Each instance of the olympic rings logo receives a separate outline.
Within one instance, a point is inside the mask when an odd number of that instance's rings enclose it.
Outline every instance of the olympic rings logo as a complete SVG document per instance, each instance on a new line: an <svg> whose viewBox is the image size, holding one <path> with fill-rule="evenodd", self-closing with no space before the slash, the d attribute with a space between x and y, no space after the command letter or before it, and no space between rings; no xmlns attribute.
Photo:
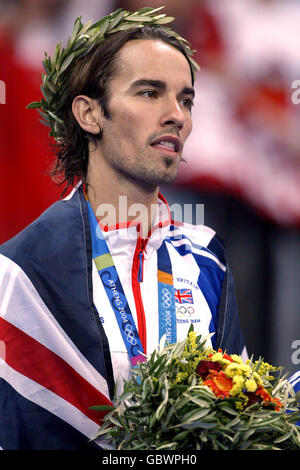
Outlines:
<svg viewBox="0 0 300 470"><path fill-rule="evenodd" d="M137 341L134 334L132 330L132 325L128 323L127 323L125 328L124 331L127 337L127 341L134 346L137 344Z"/></svg>
<svg viewBox="0 0 300 470"><path fill-rule="evenodd" d="M163 308L165 308L166 309L170 307L172 303L172 295L167 288L163 288L162 291L162 300Z"/></svg>
<svg viewBox="0 0 300 470"><path fill-rule="evenodd" d="M183 316L189 316L195 313L193 312L195 311L193 307L189 305L189 306L186 307L182 305L180 306L176 306L176 315Z"/></svg>

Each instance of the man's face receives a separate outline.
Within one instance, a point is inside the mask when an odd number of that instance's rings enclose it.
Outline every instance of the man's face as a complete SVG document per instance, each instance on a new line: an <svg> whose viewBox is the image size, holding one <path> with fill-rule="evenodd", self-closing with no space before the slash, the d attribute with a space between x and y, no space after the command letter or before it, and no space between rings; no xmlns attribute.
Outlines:
<svg viewBox="0 0 300 470"><path fill-rule="evenodd" d="M153 187L173 183L175 179L184 144L192 129L191 108L193 97L193 92L190 68L187 60L182 53L173 47L159 40L142 39L127 42L118 53L117 62L117 71L109 83L108 94L108 108L110 115L110 119L102 118L103 138L99 144L100 156L103 160L104 166L116 174L119 181L129 180Z"/></svg>

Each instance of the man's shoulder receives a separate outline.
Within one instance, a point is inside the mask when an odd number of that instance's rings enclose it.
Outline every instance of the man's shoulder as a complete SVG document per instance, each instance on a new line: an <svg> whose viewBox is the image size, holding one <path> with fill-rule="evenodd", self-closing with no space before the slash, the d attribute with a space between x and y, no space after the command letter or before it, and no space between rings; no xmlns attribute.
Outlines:
<svg viewBox="0 0 300 470"><path fill-rule="evenodd" d="M197 225L172 221L171 230L171 239L176 245L176 240L179 240L179 245L181 240L187 239L196 250L202 248L213 253L220 261L222 263L226 266L226 251L224 242L220 236L216 232L213 228L205 225Z"/></svg>
<svg viewBox="0 0 300 470"><path fill-rule="evenodd" d="M207 246L216 234L216 232L211 228L205 225L196 225L184 222L172 221L173 231L174 229L174 235L178 234L179 235L181 234L188 237L193 241L200 243L201 242L203 246Z"/></svg>
<svg viewBox="0 0 300 470"><path fill-rule="evenodd" d="M75 193L69 198L57 201L48 208L35 220L15 236L0 246L0 254L6 256L12 260L16 261L20 257L33 255L37 251L46 251L55 246L55 241L59 241L60 246L69 238L70 232L78 223L80 216L78 200L78 194Z"/></svg>

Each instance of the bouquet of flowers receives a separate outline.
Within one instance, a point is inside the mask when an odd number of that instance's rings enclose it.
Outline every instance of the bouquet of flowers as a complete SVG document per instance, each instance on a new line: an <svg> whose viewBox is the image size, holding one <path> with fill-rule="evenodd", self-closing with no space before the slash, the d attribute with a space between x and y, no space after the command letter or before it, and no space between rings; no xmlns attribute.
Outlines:
<svg viewBox="0 0 300 470"><path fill-rule="evenodd" d="M295 423L300 420L300 414L293 388L282 375L282 369L274 367L260 359L256 362L252 358L244 362L240 356L204 346L206 342L191 329L186 340L180 343L165 346L163 341L147 361L140 364L133 371L132 379L124 383L124 392L112 409L107 408L107 413L97 435L108 438L115 449L166 450L190 449L194 450L271 449L300 449L300 429ZM92 409L104 410L103 406L93 406Z"/></svg>

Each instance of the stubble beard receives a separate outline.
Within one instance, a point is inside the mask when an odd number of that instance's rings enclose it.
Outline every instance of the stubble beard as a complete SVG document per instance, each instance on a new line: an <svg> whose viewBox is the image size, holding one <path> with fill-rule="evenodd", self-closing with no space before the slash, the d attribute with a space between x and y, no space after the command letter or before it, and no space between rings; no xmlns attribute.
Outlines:
<svg viewBox="0 0 300 470"><path fill-rule="evenodd" d="M149 188L149 189L162 186L168 186L174 183L177 176L179 164L182 159L181 155L176 158L165 155L160 155L159 158L162 161L157 161L157 158L154 158L148 150L144 148L137 152L138 157L132 158L124 157L120 152L120 148L105 149L110 153L110 161L122 181L127 179L138 184ZM105 146L105 139L102 144ZM134 162L131 164L128 162Z"/></svg>
<svg viewBox="0 0 300 470"><path fill-rule="evenodd" d="M149 187L161 187L168 186L174 183L176 179L178 171L179 161L181 160L175 162L173 157L163 156L162 161L160 165L155 166L155 161L153 161L152 165L147 165L144 159L142 158L137 161L135 165L127 169L126 173L128 177L132 180L136 181L138 184L145 185Z"/></svg>

